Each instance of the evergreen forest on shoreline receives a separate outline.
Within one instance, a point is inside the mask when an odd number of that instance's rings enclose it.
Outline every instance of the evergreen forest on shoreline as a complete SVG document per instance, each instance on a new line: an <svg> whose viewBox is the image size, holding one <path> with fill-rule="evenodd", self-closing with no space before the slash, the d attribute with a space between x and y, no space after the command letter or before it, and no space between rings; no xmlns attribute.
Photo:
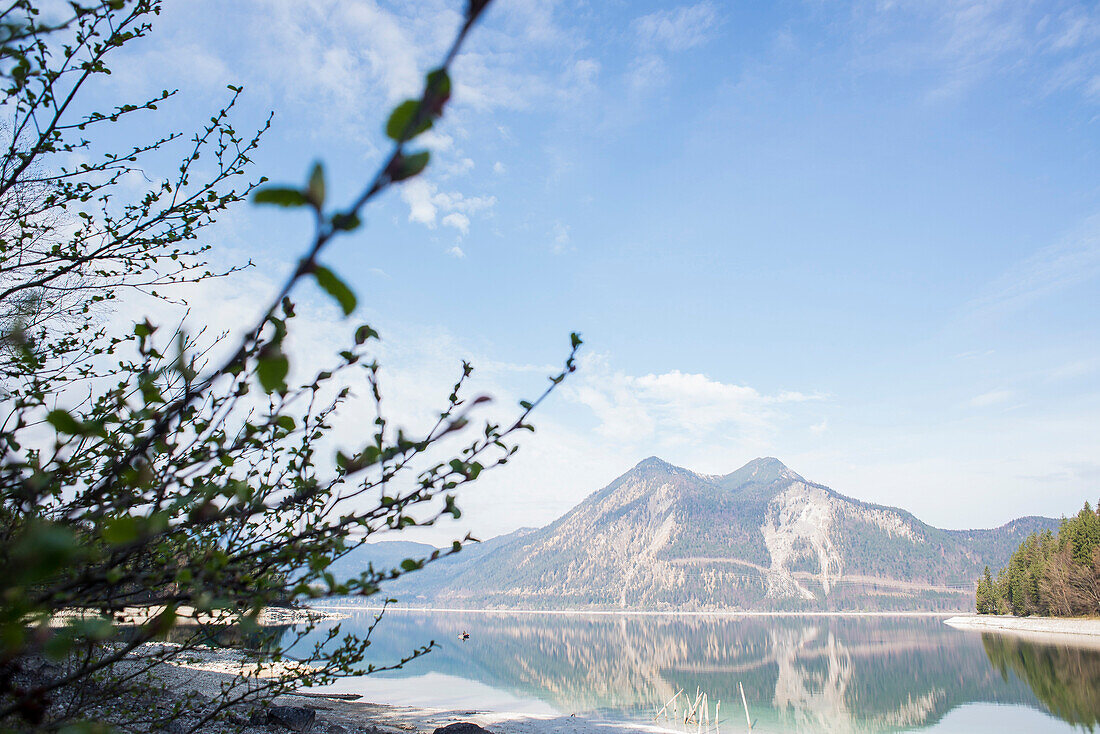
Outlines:
<svg viewBox="0 0 1100 734"><path fill-rule="evenodd" d="M987 566L977 585L975 603L977 614L1071 617L1100 615L1100 504L1095 511L1087 501L1082 510L1072 517L1064 518L1056 535L1049 530L1029 535L1014 552L1007 565L994 577Z"/></svg>

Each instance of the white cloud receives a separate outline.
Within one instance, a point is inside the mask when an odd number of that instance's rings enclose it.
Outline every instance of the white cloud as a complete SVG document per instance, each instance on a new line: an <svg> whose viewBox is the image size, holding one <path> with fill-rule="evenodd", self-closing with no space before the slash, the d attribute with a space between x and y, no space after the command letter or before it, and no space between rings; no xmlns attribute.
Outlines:
<svg viewBox="0 0 1100 734"><path fill-rule="evenodd" d="M570 228L558 220L553 227L553 238L552 251L556 254L561 254L566 250L571 240Z"/></svg>
<svg viewBox="0 0 1100 734"><path fill-rule="evenodd" d="M436 192L433 197L433 202L442 209L446 211L458 211L470 214L482 212L490 209L495 206L497 200L495 196L465 196L460 192Z"/></svg>
<svg viewBox="0 0 1100 734"><path fill-rule="evenodd" d="M662 47L676 52L701 45L710 39L718 19L715 7L709 2L701 2L693 5L681 6L674 9L658 11L635 19L632 25L640 44L646 47Z"/></svg>
<svg viewBox="0 0 1100 734"><path fill-rule="evenodd" d="M447 250L447 254L458 259L462 259L466 257L465 253L459 246L455 245Z"/></svg>
<svg viewBox="0 0 1100 734"><path fill-rule="evenodd" d="M423 133L416 138L417 145L431 148L433 152L437 153L450 150L454 147L454 138L450 135L445 134L434 129Z"/></svg>
<svg viewBox="0 0 1100 734"><path fill-rule="evenodd" d="M1100 75L1097 75L1090 80L1086 85L1086 94L1091 97L1100 98Z"/></svg>
<svg viewBox="0 0 1100 734"><path fill-rule="evenodd" d="M654 54L648 54L639 57L633 61L628 71L627 79L631 90L638 95L665 85L669 80L670 74L666 63L661 57Z"/></svg>
<svg viewBox="0 0 1100 734"><path fill-rule="evenodd" d="M815 435L819 435L825 433L828 429L828 423L827 419L824 419L818 423L814 424L809 427L810 432Z"/></svg>
<svg viewBox="0 0 1100 734"><path fill-rule="evenodd" d="M400 188L400 195L409 207L409 221L424 224L430 227L435 227L437 209L432 200L435 186L422 179L416 179L403 184Z"/></svg>
<svg viewBox="0 0 1100 734"><path fill-rule="evenodd" d="M595 87L601 67L600 63L594 59L586 58L577 60L568 70L565 79L566 83L576 87L580 90L589 90Z"/></svg>
<svg viewBox="0 0 1100 734"><path fill-rule="evenodd" d="M443 176L447 178L451 178L465 175L475 168L475 162L472 158L464 157L451 161L445 161L438 169Z"/></svg>
<svg viewBox="0 0 1100 734"><path fill-rule="evenodd" d="M1060 243L1041 249L993 281L978 298L969 303L970 315L993 315L1018 308L1046 295L1093 279L1100 275L1100 216L1091 218L1073 234Z"/></svg>
<svg viewBox="0 0 1100 734"><path fill-rule="evenodd" d="M1050 380L1064 380L1078 378L1092 373L1100 369L1100 358L1087 358L1066 363L1048 371L1046 377Z"/></svg>
<svg viewBox="0 0 1100 734"><path fill-rule="evenodd" d="M634 95L641 96L668 83L670 74L665 57L668 53L680 52L703 44L710 40L719 21L718 13L713 4L707 1L670 9L664 9L636 18L631 24L638 52L625 73L626 84Z"/></svg>
<svg viewBox="0 0 1100 734"><path fill-rule="evenodd" d="M409 221L420 223L431 228L435 228L439 211L444 213L443 224L457 228L465 234L470 224L470 215L485 212L492 209L497 201L495 196L467 196L455 191L439 191L437 185L425 179L415 179L405 183L400 187L401 197L409 207ZM449 216L454 213L460 216Z"/></svg>
<svg viewBox="0 0 1100 734"><path fill-rule="evenodd" d="M1011 399L1013 395L1012 391L1006 390L993 390L973 397L968 403L974 407L988 407L1002 404Z"/></svg>
<svg viewBox="0 0 1100 734"><path fill-rule="evenodd" d="M923 2L871 2L855 6L855 38L861 66L874 70L890 69L910 74L914 71L931 72L932 85L926 95L933 101L963 94L986 77L1011 74L1013 83L1029 87L1038 96L1057 90L1077 90L1087 95L1089 83L1100 60L1100 17L1095 8L1077 5L1055 13L1048 4L1011 0L927 0Z"/></svg>
<svg viewBox="0 0 1100 734"><path fill-rule="evenodd" d="M442 222L443 226L448 226L458 230L463 235L469 234L470 220L464 213L453 212L443 217Z"/></svg>
<svg viewBox="0 0 1100 734"><path fill-rule="evenodd" d="M662 444L676 445L689 440L722 443L733 437L761 437L773 430L778 406L818 399L800 392L786 391L771 395L763 394L751 387L713 380L705 375L673 371L637 376L610 370L602 358L585 359L578 380L567 388L566 393L570 398L588 407L599 421L595 431L603 437L625 442L643 442L651 446L650 453Z"/></svg>
<svg viewBox="0 0 1100 734"><path fill-rule="evenodd" d="M506 166L502 162L498 161L493 164L493 172L496 174L501 175L506 172Z"/></svg>

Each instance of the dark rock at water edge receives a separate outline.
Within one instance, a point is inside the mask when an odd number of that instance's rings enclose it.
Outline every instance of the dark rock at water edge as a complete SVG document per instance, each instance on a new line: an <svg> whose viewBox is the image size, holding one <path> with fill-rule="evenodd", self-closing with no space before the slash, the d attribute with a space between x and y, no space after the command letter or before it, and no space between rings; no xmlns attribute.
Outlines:
<svg viewBox="0 0 1100 734"><path fill-rule="evenodd" d="M316 720L316 713L313 709L295 706L273 706L265 710L254 712L249 723L255 725L260 724L279 725L296 732L310 732Z"/></svg>
<svg viewBox="0 0 1100 734"><path fill-rule="evenodd" d="M442 727L436 728L432 734L493 734L489 731L480 726L470 722L458 722Z"/></svg>

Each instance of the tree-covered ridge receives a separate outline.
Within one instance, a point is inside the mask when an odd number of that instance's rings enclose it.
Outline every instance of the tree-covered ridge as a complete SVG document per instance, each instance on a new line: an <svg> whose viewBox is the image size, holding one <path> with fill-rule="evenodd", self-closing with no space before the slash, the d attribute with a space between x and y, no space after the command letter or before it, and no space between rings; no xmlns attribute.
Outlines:
<svg viewBox="0 0 1100 734"><path fill-rule="evenodd" d="M1060 616L1100 615L1100 506L1094 511L1087 501L1081 511L1073 517L1063 519L1056 535L1050 530L1032 533L1024 540L995 578L987 567L979 580L975 596L975 606L979 614L996 614Z"/></svg>

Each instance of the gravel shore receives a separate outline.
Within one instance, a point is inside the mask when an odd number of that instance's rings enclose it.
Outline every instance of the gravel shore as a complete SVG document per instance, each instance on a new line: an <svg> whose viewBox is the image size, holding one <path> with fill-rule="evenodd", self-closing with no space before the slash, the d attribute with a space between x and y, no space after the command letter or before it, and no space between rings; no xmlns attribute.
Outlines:
<svg viewBox="0 0 1100 734"><path fill-rule="evenodd" d="M1100 618L1072 618L1022 617L972 614L963 616L956 616L945 620L945 624L958 629L1016 635L1038 642L1058 643L1100 649Z"/></svg>

